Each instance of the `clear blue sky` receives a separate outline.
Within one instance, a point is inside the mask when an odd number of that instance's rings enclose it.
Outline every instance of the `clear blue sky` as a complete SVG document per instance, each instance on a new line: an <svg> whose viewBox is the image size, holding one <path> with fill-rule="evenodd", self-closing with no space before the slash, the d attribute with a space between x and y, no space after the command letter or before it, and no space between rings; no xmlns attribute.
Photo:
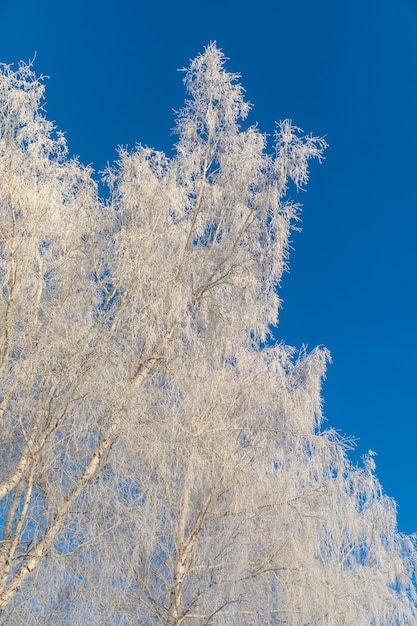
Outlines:
<svg viewBox="0 0 417 626"><path fill-rule="evenodd" d="M214 39L230 59L229 70L241 72L248 99L255 104L250 121L258 121L261 131L272 133L275 120L289 117L306 131L326 135L330 145L324 165L313 168L308 192L296 198L304 204L302 233L294 233L290 272L284 279L281 294L285 301L277 336L295 346L325 344L334 358L324 388L327 424L359 439L355 460L370 448L377 452L377 473L386 492L398 501L400 531L417 531L416 441L417 437L417 304L416 287L417 173L417 0L270 0L246 4L233 0L213 0L209 3L130 0L73 0L67 3L0 0L0 62L12 63L36 57L35 71L51 76L47 83L47 113L67 135L70 151L99 170L116 157L115 146L142 143L170 152L172 142L173 108L179 109L185 95L178 70Z"/></svg>

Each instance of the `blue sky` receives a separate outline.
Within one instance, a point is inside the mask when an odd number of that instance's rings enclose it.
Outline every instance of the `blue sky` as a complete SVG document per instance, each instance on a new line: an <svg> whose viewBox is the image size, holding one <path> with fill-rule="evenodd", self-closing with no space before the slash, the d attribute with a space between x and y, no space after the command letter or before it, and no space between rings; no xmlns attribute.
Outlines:
<svg viewBox="0 0 417 626"><path fill-rule="evenodd" d="M385 491L399 502L399 530L417 532L416 444L417 440L417 304L416 285L417 173L417 0L269 0L245 5L235 0L213 0L209 3L126 0L73 0L67 3L0 0L0 62L13 63L35 57L36 72L48 75L46 112L67 135L70 151L99 171L116 157L116 146L140 143L171 152L173 111L181 106L185 94L177 69L186 66L213 39L229 58L228 69L241 73L248 99L255 105L249 120L265 132L273 133L275 121L288 117L303 130L326 136L330 145L323 166L313 166L308 192L295 198L304 204L302 233L294 233L290 273L284 277L281 293L284 303L276 336L292 346L325 344L334 357L324 388L324 409L329 425L358 438L355 460L369 449L376 451L377 472Z"/></svg>

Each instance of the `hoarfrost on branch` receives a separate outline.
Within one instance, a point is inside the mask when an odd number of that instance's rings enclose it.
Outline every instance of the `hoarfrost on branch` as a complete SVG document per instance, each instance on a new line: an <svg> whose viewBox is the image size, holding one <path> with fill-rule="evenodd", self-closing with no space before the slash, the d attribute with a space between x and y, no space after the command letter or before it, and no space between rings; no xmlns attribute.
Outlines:
<svg viewBox="0 0 417 626"><path fill-rule="evenodd" d="M291 201L291 190L307 184L309 159L321 159L326 141L303 133L288 120L277 125L272 154L268 153L266 137L254 126L240 126L250 109L236 75L226 71L222 52L212 43L184 72L188 99L177 117L175 154L171 157L139 145L131 152L120 149L118 162L105 173L111 196L107 203L99 199L92 171L68 156L65 140L45 118L42 109L43 85L28 65L0 68L0 419L0 612L6 624L19 624L290 625L399 625L416 623L414 539L397 533L395 504L382 493L369 458L362 469L350 464L343 441L331 430L323 430L320 389L328 355L327 350L297 351L271 339L270 328L277 323L279 281L287 265L289 235L300 208Z"/></svg>

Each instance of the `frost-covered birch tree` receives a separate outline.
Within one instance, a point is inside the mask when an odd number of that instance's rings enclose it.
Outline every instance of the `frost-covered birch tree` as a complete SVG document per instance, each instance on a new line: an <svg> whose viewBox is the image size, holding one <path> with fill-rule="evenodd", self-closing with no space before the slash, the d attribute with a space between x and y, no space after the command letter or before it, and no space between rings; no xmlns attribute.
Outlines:
<svg viewBox="0 0 417 626"><path fill-rule="evenodd" d="M46 119L42 109L43 85L28 65L2 66L0 77L0 408L0 616L6 624L97 624L210 625L377 626L417 624L415 540L397 532L395 503L382 493L370 455L361 468L349 462L344 441L322 424L320 387L328 359L327 350L299 351L273 341L270 331L277 322L280 278L286 267L290 232L299 209L291 200L291 190L307 184L309 159L322 157L326 141L303 133L288 120L277 125L272 152L257 126L243 126L249 110L237 75L226 72L222 52L213 43L185 70L186 101L176 120L177 141L172 157L139 145L131 152L120 150L118 162L104 176L111 192L108 202L99 199L92 171L68 156L64 137Z"/></svg>

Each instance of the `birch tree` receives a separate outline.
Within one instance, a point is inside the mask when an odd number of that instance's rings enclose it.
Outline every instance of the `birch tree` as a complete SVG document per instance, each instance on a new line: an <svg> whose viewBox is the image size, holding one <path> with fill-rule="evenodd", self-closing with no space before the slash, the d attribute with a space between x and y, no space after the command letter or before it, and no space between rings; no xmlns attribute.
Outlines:
<svg viewBox="0 0 417 626"><path fill-rule="evenodd" d="M68 156L64 137L47 121L42 110L43 84L28 65L2 66L0 81L0 246L1 306L0 397L2 427L0 431L0 615L9 624L279 625L417 624L414 539L397 532L395 503L384 495L375 475L371 454L360 468L349 463L346 443L323 425L320 388L329 356L326 350L299 351L272 340L271 329L277 322L280 278L286 267L289 235L300 208L290 199L294 189L307 185L309 159L321 159L326 145L324 139L304 134L288 120L277 125L272 152L268 152L267 139L255 126L244 125L250 109L236 75L226 71L224 55L213 43L185 69L186 101L176 120L177 141L172 157L139 145L132 151L119 150L119 159L104 175L111 194L107 203L99 199L92 171Z"/></svg>

